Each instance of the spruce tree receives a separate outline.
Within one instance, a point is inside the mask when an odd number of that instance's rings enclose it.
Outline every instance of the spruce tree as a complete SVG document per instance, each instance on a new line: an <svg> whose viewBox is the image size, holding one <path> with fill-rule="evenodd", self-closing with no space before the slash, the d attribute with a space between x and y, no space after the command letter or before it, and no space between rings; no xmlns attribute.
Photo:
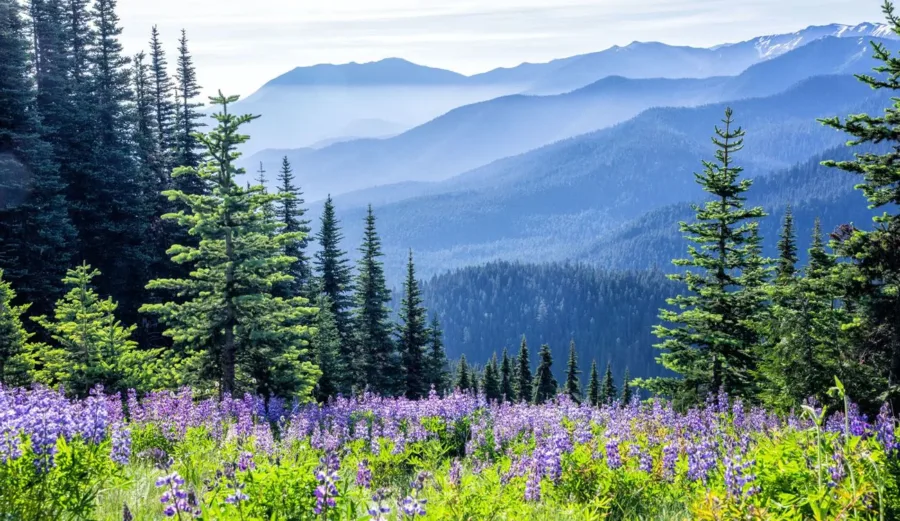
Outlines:
<svg viewBox="0 0 900 521"><path fill-rule="evenodd" d="M311 348L315 355L315 361L321 372L315 391L317 400L323 402L344 392L345 376L347 369L344 365L340 355L341 341L327 295L320 293L316 304L318 311L314 323L315 332L311 341Z"/></svg>
<svg viewBox="0 0 900 521"><path fill-rule="evenodd" d="M629 372L626 366L625 372L623 378L621 398L620 401L623 406L627 406L631 402L632 398L632 392L630 382L630 377Z"/></svg>
<svg viewBox="0 0 900 521"><path fill-rule="evenodd" d="M873 43L875 59L882 63L873 70L879 75L858 75L859 80L877 91L893 92L892 103L880 117L863 114L850 115L843 120L837 117L821 120L825 125L851 135L850 146L874 144L893 145L882 154L876 151L858 152L852 161L825 161L826 166L837 168L861 176L862 182L857 186L868 200L870 208L883 210L882 214L875 218L874 229L870 231L855 229L839 238L839 253L854 261L846 269L844 280L849 281L848 300L856 312L857 321L863 331L861 347L870 358L877 353L878 360L872 360L872 365L879 368L881 382L872 382L880 389L883 398L889 398L895 411L900 410L900 213L897 209L900 202L900 138L896 131L896 123L900 108L900 98L896 94L900 89L900 61L881 43ZM891 2L884 0L883 11L893 33L900 35L900 21Z"/></svg>
<svg viewBox="0 0 900 521"><path fill-rule="evenodd" d="M315 311L304 298L282 298L273 296L273 287L289 278L285 271L294 259L283 254L284 243L298 239L297 234L277 233L278 226L263 219L262 208L267 203L276 201L282 196L263 193L259 186L243 189L235 178L245 172L234 164L241 154L235 150L250 138L240 133L240 127L256 118L249 115L235 116L228 108L238 100L237 96L225 97L220 94L210 100L222 109L213 116L219 125L208 134L197 136L210 158L198 168L178 167L174 176L195 176L208 187L208 195L169 190L165 194L169 199L185 205L189 210L163 216L191 229L191 234L200 238L200 246L174 245L169 251L174 263L192 265L189 279L156 279L147 286L152 290L171 291L179 300L144 305L142 311L156 315L168 328L164 334L172 338L175 349L188 358L183 365L185 379L218 383L219 394L249 391L268 397L274 395L308 397L320 373L306 347L309 328L304 324Z"/></svg>
<svg viewBox="0 0 900 521"><path fill-rule="evenodd" d="M472 385L469 368L464 354L462 354L456 368L456 372L457 374L455 384L455 388L460 391L463 392L470 390Z"/></svg>
<svg viewBox="0 0 900 521"><path fill-rule="evenodd" d="M202 121L203 115L200 109L204 104L196 100L200 94L200 87L197 82L196 73L192 57L189 51L186 31L182 29L179 43L175 90L177 103L175 120L174 141L174 163L179 166L198 167L202 159L199 143L195 135L205 125ZM189 193L198 193L203 188L202 184L191 185L185 178L181 178L178 188Z"/></svg>
<svg viewBox="0 0 900 521"><path fill-rule="evenodd" d="M603 404L609 404L617 399L617 392L611 366L611 362L608 362L605 374L602 382L600 386L599 402Z"/></svg>
<svg viewBox="0 0 900 521"><path fill-rule="evenodd" d="M265 195L268 191L266 186L267 180L265 175L266 173L263 162L260 162L259 170L257 172L257 178L255 179L257 186L261 187L261 192ZM274 222L275 218L275 205L271 201L262 205L262 212L264 220L269 223Z"/></svg>
<svg viewBox="0 0 900 521"><path fill-rule="evenodd" d="M514 381L513 368L506 348L504 347L500 369L500 388L502 400L514 402L516 398L513 382Z"/></svg>
<svg viewBox="0 0 900 521"><path fill-rule="evenodd" d="M145 390L169 383L161 350L139 351L132 337L135 326L124 326L115 316L117 305L110 296L103 300L92 287L92 280L99 275L98 271L85 264L68 271L64 281L71 290L57 302L53 317L39 316L32 319L49 333L53 345L37 344L28 346L32 375L35 380L49 386L63 385L66 390L80 396L86 396L92 387L101 384L107 392L123 392L130 388Z"/></svg>
<svg viewBox="0 0 900 521"><path fill-rule="evenodd" d="M427 331L428 339L428 351L425 362L427 370L429 390L432 385L437 393L442 393L450 387L449 377L448 362L443 343L443 334L438 317L434 315Z"/></svg>
<svg viewBox="0 0 900 521"><path fill-rule="evenodd" d="M597 407L601 403L600 398L601 394L600 389L600 383L597 368L596 360L592 360L588 391L588 400L591 406Z"/></svg>
<svg viewBox="0 0 900 521"><path fill-rule="evenodd" d="M486 367L485 366L483 381L483 391L487 400L492 401L499 401L502 397L500 384L498 363L496 353L494 353L492 358Z"/></svg>
<svg viewBox="0 0 900 521"><path fill-rule="evenodd" d="M320 246L320 250L315 253L315 263L316 273L321 285L321 290L327 295L332 306L332 311L341 337L342 357L347 367L352 367L354 355L352 345L352 331L350 311L353 301L350 295L351 287L351 271L349 266L346 252L341 249L340 242L344 239L336 216L330 195L325 201L319 229L316 236L316 240ZM350 380L356 380L354 375Z"/></svg>
<svg viewBox="0 0 900 521"><path fill-rule="evenodd" d="M0 173L0 267L4 268L4 276L16 287L20 298L34 304L33 312L48 313L62 289L61 280L67 269L75 231L69 219L67 202L52 148L42 137L50 130L43 125L37 114L42 99L31 78L30 71L35 68L39 79L60 89L61 78L53 76L63 74L58 48L53 55L48 49L44 63L33 63L28 51L29 46L25 24L17 1L3 0L0 4ZM55 32L59 27L46 28L47 21L42 21L34 31Z"/></svg>
<svg viewBox="0 0 900 521"><path fill-rule="evenodd" d="M0 269L0 384L7 386L20 386L28 383L27 366L25 362L25 346L32 335L25 330L21 317L29 308L29 304L15 305L16 293L9 282L4 279L4 272Z"/></svg>
<svg viewBox="0 0 900 521"><path fill-rule="evenodd" d="M377 234L375 217L370 204L365 221L364 241L359 249L361 255L358 265L355 285L354 334L356 386L359 391L367 388L372 392L383 395L393 395L403 392L404 382L401 361L391 337L392 327L390 320L390 292L386 286L383 265L380 259L383 255L381 248L381 241Z"/></svg>
<svg viewBox="0 0 900 521"><path fill-rule="evenodd" d="M567 366L565 389L566 394L576 403L580 403L582 398L581 393L581 388L578 376L579 372L577 364L577 357L574 339L570 343L570 348Z"/></svg>
<svg viewBox="0 0 900 521"><path fill-rule="evenodd" d="M471 367L469 372L470 382L470 389L473 395L479 395L481 391L480 386L481 376L475 367Z"/></svg>
<svg viewBox="0 0 900 521"><path fill-rule="evenodd" d="M552 399L556 396L557 388L557 383L552 373L552 354L548 345L543 343L539 353L540 361L535 373L533 385L532 403L536 404L540 404Z"/></svg>
<svg viewBox="0 0 900 521"><path fill-rule="evenodd" d="M530 368L529 352L525 336L523 334L519 352L516 359L516 365L514 382L516 398L517 400L527 402L531 400L532 396L532 376Z"/></svg>
<svg viewBox="0 0 900 521"><path fill-rule="evenodd" d="M743 195L753 183L748 179L740 179L742 168L734 165L734 154L742 148L744 132L740 127L734 128L731 108L725 110L724 129L716 127L713 142L717 148L715 161L704 161L705 171L695 175L697 183L713 197L703 205L694 205L697 222L679 224L689 240L700 246L689 248L690 258L674 260L675 265L690 268L669 278L686 283L688 293L669 300L669 304L677 307L682 311L662 310L659 317L674 326L657 326L653 331L663 341L656 346L665 351L659 358L664 367L681 375L680 379L658 378L651 381L649 386L652 390L675 397L680 403L694 403L721 389L735 396L746 396L751 393L752 375L755 369L754 346L747 341L755 337L752 333L755 306L749 305L748 290L741 285L740 276L748 266L749 247L748 238L757 224L752 221L765 215L761 208L745 208Z"/></svg>
<svg viewBox="0 0 900 521"><path fill-rule="evenodd" d="M290 233L299 232L303 234L301 239L287 244L285 248L285 254L298 259L291 265L290 272L293 278L292 282L284 288L284 292L290 296L302 295L312 283L310 260L307 254L308 240L310 232L309 221L304 218L306 210L303 206L304 202L300 188L294 185L294 177L290 162L285 155L278 177L278 193L284 197L275 208L275 215L279 223L283 226L282 231ZM331 307L332 315L336 316L337 310L332 301ZM330 299L336 296L333 291L327 292Z"/></svg>
<svg viewBox="0 0 900 521"><path fill-rule="evenodd" d="M157 141L157 149L160 151L164 178L160 182L169 183L167 174L174 165L173 161L175 142L175 119L176 109L173 97L175 91L172 81L168 74L168 63L165 52L159 37L159 33L156 24L151 29L150 49L151 71L152 75L151 90L154 106L155 123L154 128Z"/></svg>
<svg viewBox="0 0 900 521"><path fill-rule="evenodd" d="M786 210L779 242L778 241L779 258L776 270L776 282L782 284L790 280L796 273L797 254L796 239L794 229L792 210L789 204Z"/></svg>
<svg viewBox="0 0 900 521"><path fill-rule="evenodd" d="M427 312L423 306L419 284L415 277L415 271L412 252L410 249L407 270L407 276L404 282L404 295L401 303L400 318L402 323L398 325L398 345L402 358L405 377L405 395L411 399L417 399L428 395L429 386L425 354L428 341Z"/></svg>

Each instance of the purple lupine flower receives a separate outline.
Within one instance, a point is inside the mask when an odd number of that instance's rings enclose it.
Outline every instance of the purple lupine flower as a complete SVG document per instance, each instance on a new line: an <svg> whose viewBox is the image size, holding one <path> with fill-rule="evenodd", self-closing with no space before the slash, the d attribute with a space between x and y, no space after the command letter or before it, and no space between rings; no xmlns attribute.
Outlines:
<svg viewBox="0 0 900 521"><path fill-rule="evenodd" d="M364 459L358 463L357 473L356 478L356 484L361 487L367 489L371 487L371 483L372 475L371 470L368 465L368 460Z"/></svg>
<svg viewBox="0 0 900 521"><path fill-rule="evenodd" d="M649 452L643 451L639 455L639 466L640 470L647 473L651 473L653 469L653 460L652 456Z"/></svg>
<svg viewBox="0 0 900 521"><path fill-rule="evenodd" d="M876 432L876 438L882 446L888 455L892 455L900 446L895 436L895 422L891 413L890 404L884 403L881 408L877 417L875 426Z"/></svg>
<svg viewBox="0 0 900 521"><path fill-rule="evenodd" d="M255 468L255 463L253 459L253 453L245 451L241 453L238 460L237 465L238 470L244 472Z"/></svg>
<svg viewBox="0 0 900 521"><path fill-rule="evenodd" d="M846 475L845 470L845 465L842 450L837 450L832 456L833 464L829 466L830 482L828 483L829 487L835 487L839 485Z"/></svg>
<svg viewBox="0 0 900 521"><path fill-rule="evenodd" d="M538 502L541 498L541 479L537 468L532 468L528 475L525 487L525 491L524 500L530 502Z"/></svg>
<svg viewBox="0 0 900 521"><path fill-rule="evenodd" d="M622 466L622 460L619 451L619 442L614 438L610 438L605 445L606 453L606 458L607 464L610 469L615 470Z"/></svg>
<svg viewBox="0 0 900 521"><path fill-rule="evenodd" d="M164 505L163 512L166 517L175 517L182 518L183 516L194 517L198 517L203 514L201 510L194 499L192 494L189 494L183 490L184 480L177 472L160 477L156 481L156 487L165 489L159 501Z"/></svg>
<svg viewBox="0 0 900 521"><path fill-rule="evenodd" d="M458 459L454 459L451 464L448 478L450 482L453 486L459 486L461 481L461 473L462 467L460 462Z"/></svg>
<svg viewBox="0 0 900 521"><path fill-rule="evenodd" d="M391 509L385 502L389 494L386 489L382 489L374 493L371 500L375 503L368 509L368 513L370 516L372 521L387 521L390 513Z"/></svg>
<svg viewBox="0 0 900 521"><path fill-rule="evenodd" d="M340 479L338 473L340 461L336 453L328 453L320 459L320 465L315 474L316 479L320 484L314 489L314 494L316 501L314 512L318 515L336 506L336 498L339 493L335 483Z"/></svg>
<svg viewBox="0 0 900 521"><path fill-rule="evenodd" d="M111 443L111 452L110 456L111 460L119 464L124 465L129 464L131 453L131 430L120 424L112 428Z"/></svg>
<svg viewBox="0 0 900 521"><path fill-rule="evenodd" d="M753 460L744 460L740 453L725 458L724 464L725 468L724 473L724 479L729 496L736 499L740 499L744 497L753 495L758 492L758 488L752 484L756 480L756 476L750 471L755 463Z"/></svg>
<svg viewBox="0 0 900 521"><path fill-rule="evenodd" d="M663 448L662 459L662 464L663 474L666 479L670 479L674 477L675 473L675 470L679 454L677 445L672 441Z"/></svg>

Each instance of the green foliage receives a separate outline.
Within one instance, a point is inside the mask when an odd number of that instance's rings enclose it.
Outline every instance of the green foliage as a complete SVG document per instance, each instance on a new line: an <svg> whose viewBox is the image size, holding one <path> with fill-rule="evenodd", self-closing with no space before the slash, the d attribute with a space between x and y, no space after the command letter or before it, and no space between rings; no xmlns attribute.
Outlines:
<svg viewBox="0 0 900 521"><path fill-rule="evenodd" d="M779 256L775 279L777 283L784 283L792 278L796 272L796 263L798 262L796 240L794 229L793 215L790 206L788 206L784 217L782 230L778 244Z"/></svg>
<svg viewBox="0 0 900 521"><path fill-rule="evenodd" d="M565 393L576 403L580 403L582 398L581 386L577 375L581 372L578 370L577 357L574 339L570 343L570 348L566 374Z"/></svg>
<svg viewBox="0 0 900 521"><path fill-rule="evenodd" d="M506 348L504 348L500 368L500 390L502 398L507 401L514 401L515 397L514 380L512 362L509 356Z"/></svg>
<svg viewBox="0 0 900 521"><path fill-rule="evenodd" d="M472 375L470 375L470 370L465 355L462 355L459 360L456 367L456 377L454 387L459 390L464 392L472 389Z"/></svg>
<svg viewBox="0 0 900 521"><path fill-rule="evenodd" d="M204 104L194 100L200 95L200 87L197 82L193 59L189 51L186 31L182 29L179 41L175 91L176 101L175 132L175 145L174 156L175 164L182 166L197 167L201 161L200 145L195 133L206 124L201 122L204 114L199 110ZM181 185L181 189L189 193L197 193L200 187L195 187L192 191L190 186ZM192 179L182 178L177 181L190 183Z"/></svg>
<svg viewBox="0 0 900 521"><path fill-rule="evenodd" d="M234 178L244 172L233 165L240 154L235 149L250 138L239 133L240 127L255 118L249 115L237 116L228 111L229 105L237 101L237 97L225 97L221 95L210 99L222 109L214 116L219 125L208 134L197 134L198 141L206 148L209 159L198 168L179 166L172 175L197 177L208 187L209 195L170 190L164 193L171 200L183 203L188 210L163 216L179 223L200 239L198 246L175 244L169 250L173 262L193 266L189 279L154 279L148 289L169 291L178 296L178 300L143 305L142 311L156 315L167 327L165 332L184 360L181 380L206 387L215 381L221 394L251 390L264 396L297 396L302 399L308 398L319 373L306 348L309 327L303 322L315 312L302 297L284 298L273 296L273 288L292 279L285 271L295 259L283 253L285 244L302 238L302 232L282 233L278 224L265 220L264 205L283 199L282 195L266 194L259 185L243 189Z"/></svg>
<svg viewBox="0 0 900 521"><path fill-rule="evenodd" d="M589 404L596 407L601 403L600 398L601 388L597 368L596 360L592 360L591 369L589 380L589 385L587 395L587 399Z"/></svg>
<svg viewBox="0 0 900 521"><path fill-rule="evenodd" d="M529 356L529 350L527 344L526 338L523 334L521 341L519 353L515 359L515 368L514 379L515 397L514 401L521 401L528 402L532 399L533 385Z"/></svg>
<svg viewBox="0 0 900 521"><path fill-rule="evenodd" d="M631 381L629 373L628 368L626 368L624 373L622 385L622 390L621 394L620 401L623 405L628 405L632 400L632 396Z"/></svg>
<svg viewBox="0 0 900 521"><path fill-rule="evenodd" d="M71 290L58 302L52 319L45 316L33 317L34 321L43 328L52 340L50 344L40 343L28 345L30 370L33 380L49 386L63 385L66 390L80 396L86 396L93 387L99 384L109 392L123 392L129 389L147 390L170 385L163 350L138 350L136 342L132 338L135 326L125 326L114 316L118 306L110 297L102 299L91 286L92 280L101 273L85 263L78 267L69 271L63 281Z"/></svg>
<svg viewBox="0 0 900 521"><path fill-rule="evenodd" d="M311 342L311 348L315 356L315 362L321 372L315 391L317 400L323 402L343 391L344 375L347 369L344 365L340 350L341 340L328 296L323 293L319 296L316 304L318 311L315 318L314 325L315 330Z"/></svg>
<svg viewBox="0 0 900 521"><path fill-rule="evenodd" d="M31 336L24 328L21 317L28 310L29 305L15 305L16 294L8 281L4 280L4 273L0 269L0 384L11 386L23 385L28 383L27 366L24 356L26 352L26 344Z"/></svg>
<svg viewBox="0 0 900 521"><path fill-rule="evenodd" d="M608 362L606 371L602 382L600 386L599 399L599 404L607 404L611 403L617 399L617 393L614 378L613 376L611 362Z"/></svg>
<svg viewBox="0 0 900 521"><path fill-rule="evenodd" d="M753 183L748 179L739 179L742 169L734 165L734 154L742 149L744 132L740 127L734 128L731 109L726 109L723 129L716 127L713 141L717 148L715 162L704 160L705 171L695 175L697 183L713 197L702 206L695 205L696 222L679 224L689 240L699 245L689 247L690 258L673 261L675 265L688 268L685 272L670 276L674 280L684 282L689 293L669 300L670 305L678 307L682 311L662 310L659 318L675 326L657 326L654 331L663 341L657 347L665 351L659 359L663 366L681 375L681 380L659 378L649 385L655 391L671 395L686 403L695 402L710 393L716 393L721 387L731 394L746 396L752 392L752 374L755 369L753 320L757 311L756 289L746 286L748 273L758 241L752 238L756 224L752 221L765 215L761 208L744 208L744 194Z"/></svg>
<svg viewBox="0 0 900 521"><path fill-rule="evenodd" d="M341 355L346 366L351 367L354 360L354 353L352 339L352 324L350 309L353 303L349 295L351 288L351 273L345 251L341 250L340 242L343 238L330 195L325 202L316 239L321 249L315 253L315 271L323 292L328 296L332 306L332 310L341 338ZM348 372L344 384L348 390L356 381L356 371Z"/></svg>
<svg viewBox="0 0 900 521"><path fill-rule="evenodd" d="M499 375L499 369L496 354L495 354L484 370L483 383L483 387L482 391L487 399L492 401L496 401L502 399Z"/></svg>
<svg viewBox="0 0 900 521"><path fill-rule="evenodd" d="M400 317L402 323L398 324L398 348L402 357L403 369L405 376L405 395L411 399L426 397L429 390L428 369L425 357L428 340L427 311L423 306L418 281L415 276L412 252L410 250L407 274L404 284L404 296L401 304Z"/></svg>
<svg viewBox="0 0 900 521"><path fill-rule="evenodd" d="M303 206L304 202L300 188L294 185L294 176L290 163L285 155L278 176L278 193L283 196L274 211L275 216L283 227L282 231L286 233L301 233L300 238L285 245L285 254L296 259L291 265L289 270L292 280L284 285L282 296L290 297L297 296L304 296L312 284L310 260L306 252L310 230L308 220L304 219L306 210ZM336 310L331 303L333 315ZM334 297L329 294L329 298Z"/></svg>
<svg viewBox="0 0 900 521"><path fill-rule="evenodd" d="M557 382L553 376L552 371L552 354L549 345L545 344L541 346L539 354L539 364L536 370L533 384L532 403L539 404L543 403L555 397L557 392Z"/></svg>
<svg viewBox="0 0 900 521"><path fill-rule="evenodd" d="M443 345L443 332L437 315L434 315L428 329L428 351L425 360L427 371L427 381L429 388L433 386L436 392L440 393L449 389L450 385L449 376L448 360Z"/></svg>

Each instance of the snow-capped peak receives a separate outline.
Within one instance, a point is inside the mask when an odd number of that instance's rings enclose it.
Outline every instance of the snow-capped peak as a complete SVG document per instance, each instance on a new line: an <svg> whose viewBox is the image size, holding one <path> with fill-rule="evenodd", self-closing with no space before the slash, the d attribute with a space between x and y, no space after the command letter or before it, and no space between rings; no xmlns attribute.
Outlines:
<svg viewBox="0 0 900 521"><path fill-rule="evenodd" d="M862 23L857 25L834 24L822 26L811 26L797 32L786 34L763 36L744 42L719 46L716 48L739 46L753 47L760 59L767 59L782 55L815 40L827 37L871 37L895 39L900 39L893 31L891 27L885 24Z"/></svg>

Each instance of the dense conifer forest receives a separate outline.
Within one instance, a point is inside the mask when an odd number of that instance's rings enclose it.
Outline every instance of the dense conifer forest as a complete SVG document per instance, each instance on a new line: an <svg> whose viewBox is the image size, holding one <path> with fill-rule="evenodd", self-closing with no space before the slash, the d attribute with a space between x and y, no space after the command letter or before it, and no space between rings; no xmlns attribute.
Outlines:
<svg viewBox="0 0 900 521"><path fill-rule="evenodd" d="M851 105L869 111L808 122L825 129L782 146L832 147L836 136L851 143L776 176L755 180L744 174L743 102L726 108L707 122L711 141L700 164L667 164L665 170L692 171L677 182L696 204L665 206L597 250L632 271L614 271L575 261L555 264L497 262L458 269L420 282L413 249L398 260L406 269L391 291L376 206L367 206L361 236L346 236L331 196L314 216L303 196L303 176L287 158L249 173L239 166L242 147L252 139L254 115L240 113L239 97L222 93L202 101L187 32L170 36L150 27L146 52L125 56L115 0L0 0L0 486L0 507L29 519L95 519L90 510L102 503L105 518L134 519L135 498L113 497L92 476L128 482L131 461L167 472L156 481L162 497L138 516L200 517L202 499L194 491L229 494L202 504L212 519L344 519L381 518L388 493L369 489L372 470L385 487L406 483L394 511L408 518L425 515L426 489L459 491L462 457L470 485L483 477L501 489L512 480L524 489L525 505L540 504L543 490L559 518L589 517L592 509L620 520L644 507L709 519L767 519L779 489L784 519L806 519L808 511L854 512L820 519L884 519L900 509L893 428L900 399L900 141L897 129L900 62L878 41L872 47L881 68L856 80L879 93ZM790 461L817 503L766 473L750 474L751 452L773 464L781 432ZM829 200L843 198L854 183L858 220L824 230ZM657 487L647 506L636 491L636 505L602 503L603 494L621 495L643 479ZM477 500L434 496L447 518L482 519L485 513L450 514L459 504L486 506ZM289 504L265 496L280 488L309 489L305 503ZM48 499L49 475L66 484L71 503ZM342 457L358 471L354 492L339 470ZM303 472L293 473L274 452L275 439ZM649 157L607 158L638 171ZM217 450L232 460L217 473L209 467ZM596 187L579 196L615 199L616 193ZM515 506L498 506L513 520L522 504L517 488ZM884 12L897 36L900 24L888 2ZM638 199L630 198L616 209L634 214ZM720 517L729 507L758 517ZM440 489L431 487L436 471L448 474ZM560 514L569 502L585 508L570 516ZM781 185L808 187L786 198ZM75 420L95 417L97 433ZM747 154L754 167L773 159ZM624 465L628 458L628 478L611 478ZM744 425L744 407L760 407ZM23 452L36 464L18 465ZM475 234L505 223L490 221ZM549 519L539 507L527 515Z"/></svg>

